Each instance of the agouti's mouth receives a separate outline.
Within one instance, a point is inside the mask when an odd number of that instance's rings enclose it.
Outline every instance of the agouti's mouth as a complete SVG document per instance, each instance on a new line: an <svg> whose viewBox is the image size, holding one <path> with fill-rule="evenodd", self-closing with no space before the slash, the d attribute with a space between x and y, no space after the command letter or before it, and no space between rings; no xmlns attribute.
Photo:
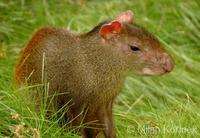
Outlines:
<svg viewBox="0 0 200 138"><path fill-rule="evenodd" d="M156 75L155 72L154 73L151 69L147 68L143 68L142 72L143 72L144 75Z"/></svg>
<svg viewBox="0 0 200 138"><path fill-rule="evenodd" d="M173 69L169 70L163 68L163 70L161 67L161 70L151 70L150 68L146 68L146 67L142 69L142 74L148 76L156 76L163 75L172 71L172 70Z"/></svg>

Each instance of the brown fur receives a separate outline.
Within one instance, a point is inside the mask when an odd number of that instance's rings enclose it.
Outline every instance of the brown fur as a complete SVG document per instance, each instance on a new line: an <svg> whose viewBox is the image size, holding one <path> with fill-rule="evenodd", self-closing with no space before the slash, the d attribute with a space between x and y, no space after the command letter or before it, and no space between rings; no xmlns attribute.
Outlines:
<svg viewBox="0 0 200 138"><path fill-rule="evenodd" d="M45 56L45 63L44 67L45 75L45 82L49 82L49 95L62 94L54 98L53 106L58 109L62 107L71 100L72 105L66 115L69 120L77 117L72 123L72 126L77 126L82 123L95 122L86 126L100 128L98 129L94 129L84 128L80 130L84 138L94 138L102 129L106 138L116 138L114 127L112 120L112 105L115 98L120 92L127 75L130 71L137 73L142 74L142 68L148 65L149 68L158 68L154 71L159 74L164 74L162 67L158 67L162 63L157 63L151 64L155 59L155 55L162 58L164 50L160 48L158 41L151 35L142 29L134 25L124 24L124 28L119 34L115 34L111 39L107 40L103 39L98 33L102 24L86 34L75 34L63 29L53 28L49 27L41 29L35 33L27 45L16 67L16 73L15 77L18 84L21 84L26 82L30 85L44 83L44 79L41 75L44 73L42 69L44 54ZM139 42L139 40L145 44L148 49L152 52L145 57L149 58L142 57L144 53L130 57L130 52L129 47L123 47L124 43L121 42ZM82 111L83 113L79 115Z"/></svg>

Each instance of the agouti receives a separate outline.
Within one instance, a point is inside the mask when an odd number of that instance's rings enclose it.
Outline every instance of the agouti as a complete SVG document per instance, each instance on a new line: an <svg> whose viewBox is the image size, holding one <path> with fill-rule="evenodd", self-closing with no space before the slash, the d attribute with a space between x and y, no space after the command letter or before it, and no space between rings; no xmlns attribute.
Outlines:
<svg viewBox="0 0 200 138"><path fill-rule="evenodd" d="M87 125L80 130L83 137L88 138L95 138L99 132L103 131L106 138L116 138L112 116L112 109L113 101L119 93L128 74L131 73L143 75L152 75L154 76L168 73L173 70L174 64L170 55L165 52L163 48L161 48L159 41L151 34L142 28L133 23L133 14L130 10L122 13L115 19L101 23L89 32L80 34L71 32L67 30L49 27L42 28L36 32L26 46L16 67L16 74L15 78L18 85L25 83L29 85L42 84L44 81L48 83L48 95L50 96L55 95L53 99L53 107L58 110L70 101L71 105L65 116L68 120L72 119L71 126L79 126L81 123Z"/></svg>

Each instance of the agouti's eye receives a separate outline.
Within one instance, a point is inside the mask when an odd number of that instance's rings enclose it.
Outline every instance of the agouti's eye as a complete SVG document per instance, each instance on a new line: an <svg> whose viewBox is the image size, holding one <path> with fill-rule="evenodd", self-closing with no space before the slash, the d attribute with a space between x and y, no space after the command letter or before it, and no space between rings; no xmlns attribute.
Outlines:
<svg viewBox="0 0 200 138"><path fill-rule="evenodd" d="M137 52L135 51L140 51L140 48L137 47L132 45L129 45L132 51Z"/></svg>

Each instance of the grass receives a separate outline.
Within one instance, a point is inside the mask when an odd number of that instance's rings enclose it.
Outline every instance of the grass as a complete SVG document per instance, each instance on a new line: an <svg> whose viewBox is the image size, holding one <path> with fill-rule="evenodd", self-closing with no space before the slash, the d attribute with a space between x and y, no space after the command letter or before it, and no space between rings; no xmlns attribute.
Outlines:
<svg viewBox="0 0 200 138"><path fill-rule="evenodd" d="M0 137L13 137L19 134L28 137L79 137L63 128L58 126L57 120L48 121L44 118L44 114L37 115L34 111L32 104L28 97L23 97L19 91L25 92L27 89L17 90L12 87L13 71L14 66L19 56L19 53L33 32L42 26L50 25L67 28L79 32L89 31L93 27L104 19L112 18L119 13L128 9L134 10L135 16L135 21L157 36L164 46L172 55L176 63L176 67L174 71L168 75L157 77L129 76L125 84L123 91L118 98L114 110L115 121L118 138L147 137L164 137L168 138L173 137L200 137L200 109L200 55L200 2L197 0L192 1L172 0L152 0L140 1L134 0L92 1L84 1L76 3L71 0L64 0L60 2L53 0L49 1L45 0L27 1L23 0L19 1L10 1L2 0L0 3Z"/></svg>

